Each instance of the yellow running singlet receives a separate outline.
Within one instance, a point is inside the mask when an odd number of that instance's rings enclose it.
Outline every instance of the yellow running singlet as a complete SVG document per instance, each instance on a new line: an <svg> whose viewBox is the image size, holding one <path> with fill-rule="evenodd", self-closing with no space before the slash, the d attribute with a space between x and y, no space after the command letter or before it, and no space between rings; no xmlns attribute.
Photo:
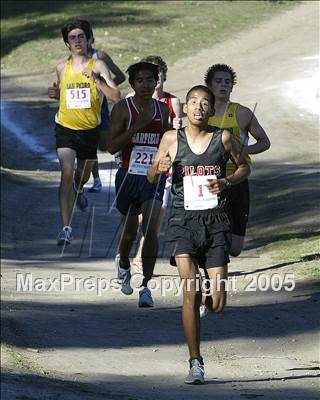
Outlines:
<svg viewBox="0 0 320 400"><path fill-rule="evenodd" d="M209 125L227 129L231 132L233 136L240 145L248 145L248 139L249 141L248 134L245 132L241 131L240 127L236 118L236 111L239 103L230 103L228 108L224 114L220 116L210 116L208 123ZM226 175L228 176L234 173L237 168L235 164L231 160L230 159L227 164ZM251 165L251 160L248 154L245 158L250 167Z"/></svg>
<svg viewBox="0 0 320 400"><path fill-rule="evenodd" d="M70 57L66 63L60 83L60 101L58 113L56 115L56 122L64 127L75 130L87 130L96 128L100 123L101 105L103 97L102 93L99 91L95 83L80 72L73 71L72 60ZM91 58L85 66L90 69L94 69L95 60Z"/></svg>

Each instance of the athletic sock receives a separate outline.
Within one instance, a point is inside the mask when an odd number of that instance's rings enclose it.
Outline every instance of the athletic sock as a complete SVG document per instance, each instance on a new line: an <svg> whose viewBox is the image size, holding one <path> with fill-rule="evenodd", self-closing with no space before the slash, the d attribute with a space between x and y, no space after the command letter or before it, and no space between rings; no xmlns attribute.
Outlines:
<svg viewBox="0 0 320 400"><path fill-rule="evenodd" d="M197 360L201 363L199 364L204 365L204 362L202 357L200 356L198 357L193 357L189 359L189 364L191 369L192 365L191 364L192 360L198 359Z"/></svg>

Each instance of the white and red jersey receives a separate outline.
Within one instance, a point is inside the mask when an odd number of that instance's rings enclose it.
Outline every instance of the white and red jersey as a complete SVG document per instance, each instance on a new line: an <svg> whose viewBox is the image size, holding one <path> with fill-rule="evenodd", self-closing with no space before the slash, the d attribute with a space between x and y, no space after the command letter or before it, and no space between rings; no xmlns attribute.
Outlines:
<svg viewBox="0 0 320 400"><path fill-rule="evenodd" d="M152 121L138 132L134 134L130 142L117 155L118 160L118 165L123 168L128 170L129 173L139 175L146 175L148 169L151 165L159 147L160 142L164 132L163 123L163 118L161 113L160 102L152 98L154 113ZM133 101L133 97L129 97L125 99L129 113L128 129L135 124L137 118L139 113Z"/></svg>

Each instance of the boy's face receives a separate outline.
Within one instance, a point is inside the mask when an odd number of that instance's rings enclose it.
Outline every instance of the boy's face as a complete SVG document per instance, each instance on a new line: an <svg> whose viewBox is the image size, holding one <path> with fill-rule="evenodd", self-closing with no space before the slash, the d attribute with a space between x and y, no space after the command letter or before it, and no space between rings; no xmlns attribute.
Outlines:
<svg viewBox="0 0 320 400"><path fill-rule="evenodd" d="M187 115L188 119L192 124L197 125L202 125L207 123L209 118L213 113L213 109L210 102L210 98L209 94L204 91L205 90L197 89L192 91L187 102L184 106L184 111Z"/></svg>
<svg viewBox="0 0 320 400"><path fill-rule="evenodd" d="M86 37L85 33L82 29L76 28L69 32L68 37L68 43L66 44L70 51L75 54L86 54L88 46L88 41Z"/></svg>
<svg viewBox="0 0 320 400"><path fill-rule="evenodd" d="M155 81L154 76L152 72L148 70L142 70L138 72L137 72L133 81L133 82L132 86L137 96L143 98L152 98L157 82Z"/></svg>
<svg viewBox="0 0 320 400"><path fill-rule="evenodd" d="M219 71L215 72L212 79L210 83L210 88L215 96L219 98L229 98L230 95L232 90L232 77L230 73L228 72L222 71Z"/></svg>

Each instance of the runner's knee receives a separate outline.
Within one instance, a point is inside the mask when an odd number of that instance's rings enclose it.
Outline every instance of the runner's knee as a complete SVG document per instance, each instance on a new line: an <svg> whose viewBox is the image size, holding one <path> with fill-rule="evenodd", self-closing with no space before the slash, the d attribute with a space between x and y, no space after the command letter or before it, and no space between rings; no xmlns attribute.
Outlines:
<svg viewBox="0 0 320 400"><path fill-rule="evenodd" d="M235 257L239 256L243 248L244 242L244 237L241 237L236 235L232 235L232 239L230 248L229 253L231 256Z"/></svg>
<svg viewBox="0 0 320 400"><path fill-rule="evenodd" d="M237 247L233 248L231 246L229 253L231 256L235 257L239 256L242 250L242 245L241 248Z"/></svg>
<svg viewBox="0 0 320 400"><path fill-rule="evenodd" d="M196 304L201 302L201 294L193 288L192 287L188 287L188 285L184 285L183 294L183 301L184 305L187 305L191 307L194 307Z"/></svg>
<svg viewBox="0 0 320 400"><path fill-rule="evenodd" d="M61 175L61 180L66 183L72 183L73 179L73 168L65 166L65 167L62 168Z"/></svg>

